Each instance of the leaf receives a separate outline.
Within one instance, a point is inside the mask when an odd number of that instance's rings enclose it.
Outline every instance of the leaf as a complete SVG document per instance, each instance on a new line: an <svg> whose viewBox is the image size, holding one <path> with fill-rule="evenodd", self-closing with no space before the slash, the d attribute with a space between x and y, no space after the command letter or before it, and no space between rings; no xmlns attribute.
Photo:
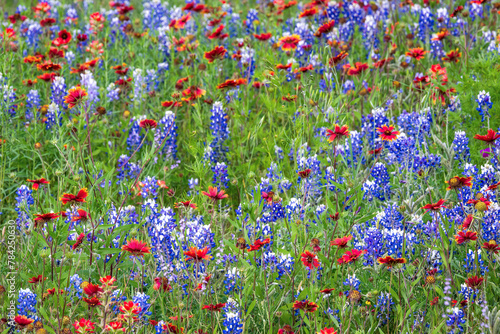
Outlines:
<svg viewBox="0 0 500 334"><path fill-rule="evenodd" d="M249 305L246 315L247 318L251 312L254 308L256 304L256 300L252 300L254 301Z"/></svg>

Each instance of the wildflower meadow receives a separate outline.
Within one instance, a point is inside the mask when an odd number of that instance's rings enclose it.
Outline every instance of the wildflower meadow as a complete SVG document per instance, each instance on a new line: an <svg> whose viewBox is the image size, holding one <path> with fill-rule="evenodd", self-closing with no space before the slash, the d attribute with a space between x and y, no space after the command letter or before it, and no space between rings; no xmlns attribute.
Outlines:
<svg viewBox="0 0 500 334"><path fill-rule="evenodd" d="M0 333L75 334L99 333L286 334L500 333L500 0L6 0L0 3Z"/></svg>

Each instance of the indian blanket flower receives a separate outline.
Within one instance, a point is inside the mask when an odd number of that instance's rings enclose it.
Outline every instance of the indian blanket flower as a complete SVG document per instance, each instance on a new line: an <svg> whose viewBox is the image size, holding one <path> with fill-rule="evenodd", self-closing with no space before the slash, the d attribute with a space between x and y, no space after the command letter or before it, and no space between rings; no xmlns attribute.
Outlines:
<svg viewBox="0 0 500 334"><path fill-rule="evenodd" d="M87 202L84 200L88 197L88 192L86 188L83 188L78 191L77 195L76 195L65 193L63 195L60 199L63 204L73 204Z"/></svg>
<svg viewBox="0 0 500 334"><path fill-rule="evenodd" d="M500 133L498 133L491 129L489 129L486 135L482 135L476 134L473 139L477 139L482 141L488 144L493 144L499 137L500 139Z"/></svg>
<svg viewBox="0 0 500 334"><path fill-rule="evenodd" d="M346 251L346 252L342 257L337 260L338 264L344 264L353 263L357 261L361 255L367 253L367 250L360 250L354 249L351 251Z"/></svg>
<svg viewBox="0 0 500 334"><path fill-rule="evenodd" d="M344 248L346 248L349 241L353 239L352 235L348 235L350 236L346 236L339 238L337 238L331 241L330 244L330 245L335 246L341 249Z"/></svg>
<svg viewBox="0 0 500 334"><path fill-rule="evenodd" d="M291 35L285 36L280 38L278 44L281 48L282 50L287 51L295 50L297 48L298 44L301 40L300 36L293 34L295 35Z"/></svg>
<svg viewBox="0 0 500 334"><path fill-rule="evenodd" d="M68 95L65 96L64 102L69 105L67 106L71 109L77 106L83 102L84 98L88 95L85 89L81 87L73 87L75 88L71 88L68 92Z"/></svg>
<svg viewBox="0 0 500 334"><path fill-rule="evenodd" d="M328 141L331 142L337 141L345 137L349 137L350 135L347 125L340 126L336 124L335 123L334 130L327 129L326 132L326 136L328 137Z"/></svg>
<svg viewBox="0 0 500 334"><path fill-rule="evenodd" d="M456 177L452 177L449 181L445 181L448 185L447 190L459 189L463 187L471 187L472 183L473 177L466 177L454 176Z"/></svg>
<svg viewBox="0 0 500 334"><path fill-rule="evenodd" d="M74 322L76 323L73 323L74 329L75 327L75 332L79 334L94 333L95 325L95 323L94 323L89 320L83 318L81 319Z"/></svg>
<svg viewBox="0 0 500 334"><path fill-rule="evenodd" d="M191 200L187 200L189 201L179 202L175 203L174 206L176 208L188 208L197 209L197 207L195 203L194 204Z"/></svg>
<svg viewBox="0 0 500 334"><path fill-rule="evenodd" d="M149 119L144 119L140 121L139 124L140 127L146 129L146 130L153 129L157 127L157 123L155 120Z"/></svg>
<svg viewBox="0 0 500 334"><path fill-rule="evenodd" d="M476 210L483 212L488 210L491 203L489 200L483 197L482 197L478 199L472 199L467 202L467 204L473 204Z"/></svg>
<svg viewBox="0 0 500 334"><path fill-rule="evenodd" d="M87 282L83 282L85 283L82 283L83 292L91 298L94 297L98 297L103 291L102 287L100 285Z"/></svg>
<svg viewBox="0 0 500 334"><path fill-rule="evenodd" d="M320 264L316 255L317 254L312 253L308 251L305 251L305 252L301 254L301 260L304 265L305 266L309 269L311 270L315 268L318 268Z"/></svg>
<svg viewBox="0 0 500 334"><path fill-rule="evenodd" d="M223 59L227 51L223 46L216 46L215 48L210 51L204 53L204 58L208 60L209 63L213 63L216 60Z"/></svg>
<svg viewBox="0 0 500 334"><path fill-rule="evenodd" d="M424 212L433 211L438 211L442 208L446 208L445 207L443 204L445 203L445 200L444 199L440 199L439 201L435 203L431 203L424 206L421 208L427 210Z"/></svg>
<svg viewBox="0 0 500 334"><path fill-rule="evenodd" d="M462 54L460 53L458 47L456 50L452 50L447 53L445 57L441 57L444 62L450 62L458 63L460 60Z"/></svg>
<svg viewBox="0 0 500 334"><path fill-rule="evenodd" d="M467 242L477 240L477 233L475 232L469 231L463 232L465 231L460 231L459 230L458 235L455 235L455 239L457 243L459 245Z"/></svg>
<svg viewBox="0 0 500 334"><path fill-rule="evenodd" d="M95 307L101 305L102 305L101 301L96 297L89 298L83 297L83 301L90 307Z"/></svg>
<svg viewBox="0 0 500 334"><path fill-rule="evenodd" d="M75 222L78 221L86 221L91 218L89 214L85 210L81 209L78 209L77 212L77 214L73 216L71 220Z"/></svg>
<svg viewBox="0 0 500 334"><path fill-rule="evenodd" d="M472 276L465 280L465 284L470 288L475 289L473 290L478 290L483 283L484 282L484 278L476 276Z"/></svg>
<svg viewBox="0 0 500 334"><path fill-rule="evenodd" d="M221 200L228 197L228 193L227 195L224 190L220 190L220 192L217 187L208 186L208 192L202 191L202 194L208 197L213 201L215 202L216 201Z"/></svg>
<svg viewBox="0 0 500 334"><path fill-rule="evenodd" d="M146 254L150 254L150 247L146 247L147 243L146 242L142 242L138 240L134 239L131 239L133 240L128 241L126 245L123 245L121 249L128 252L133 256L143 256Z"/></svg>
<svg viewBox="0 0 500 334"><path fill-rule="evenodd" d="M391 268L399 264L403 264L407 262L406 259L402 258L394 258L390 256L385 256L387 257L381 257L377 259L378 263L387 267L387 268Z"/></svg>
<svg viewBox="0 0 500 334"><path fill-rule="evenodd" d="M299 177L303 179L305 179L309 177L311 175L312 171L312 170L308 168L298 172Z"/></svg>
<svg viewBox="0 0 500 334"><path fill-rule="evenodd" d="M301 310L308 313L313 313L317 310L318 306L316 303L306 300L302 301L295 301L293 305L293 308L296 310Z"/></svg>
<svg viewBox="0 0 500 334"><path fill-rule="evenodd" d="M37 275L39 276L35 276L29 279L28 283L35 284L41 283L42 281L47 279L48 278L41 276L43 275Z"/></svg>
<svg viewBox="0 0 500 334"><path fill-rule="evenodd" d="M223 309L226 304L224 303L220 303L216 304L211 304L205 305L201 308L212 312L219 312Z"/></svg>
<svg viewBox="0 0 500 334"><path fill-rule="evenodd" d="M390 126L384 125L376 129L379 134L379 137L384 141L392 141L398 138L398 136L400 132L395 130L394 126Z"/></svg>
<svg viewBox="0 0 500 334"><path fill-rule="evenodd" d="M405 55L414 59L418 61L424 58L425 54L429 52L427 51L426 51L422 48L416 47L418 48L413 48L408 50L405 54Z"/></svg>
<svg viewBox="0 0 500 334"><path fill-rule="evenodd" d="M26 328L27 327L34 322L34 319L31 319L26 316L22 315L18 315L14 317L14 321L19 328L22 329Z"/></svg>
<svg viewBox="0 0 500 334"><path fill-rule="evenodd" d="M496 242L495 240L490 240L489 242L485 242L482 246L482 248L489 252L491 252L495 254L498 254L500 251L500 247Z"/></svg>
<svg viewBox="0 0 500 334"><path fill-rule="evenodd" d="M256 239L254 243L253 244L249 246L248 252L256 251L262 248L262 246L263 246L270 243L270 238L268 238L264 240Z"/></svg>
<svg viewBox="0 0 500 334"><path fill-rule="evenodd" d="M85 239L85 234L83 233L81 233L77 238L76 242L73 244L72 249L73 250L77 249L83 242L84 237Z"/></svg>
<svg viewBox="0 0 500 334"><path fill-rule="evenodd" d="M202 248L204 249L199 249L196 247L192 247L187 251L183 253L186 257L186 261L193 261L197 263L201 262L204 260L210 261L211 257L212 256L208 255L209 250L208 247Z"/></svg>
<svg viewBox="0 0 500 334"><path fill-rule="evenodd" d="M36 214L35 216L34 223L34 227L36 228L40 226L43 227L45 223L49 222L50 221L59 217L59 215L55 213L47 213L43 214Z"/></svg>
<svg viewBox="0 0 500 334"><path fill-rule="evenodd" d="M332 20L330 21L325 23L319 27L318 28L315 33L314 36L318 37L319 39L324 33L325 35L329 33L333 30L335 22L336 21Z"/></svg>

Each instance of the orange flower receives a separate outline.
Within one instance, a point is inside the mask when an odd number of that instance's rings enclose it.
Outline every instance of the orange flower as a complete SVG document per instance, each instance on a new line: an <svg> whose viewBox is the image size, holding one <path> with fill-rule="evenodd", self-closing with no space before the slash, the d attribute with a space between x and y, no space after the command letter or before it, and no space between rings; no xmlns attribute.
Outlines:
<svg viewBox="0 0 500 334"><path fill-rule="evenodd" d="M336 246L341 249L347 247L347 243L353 238L351 235L340 238L337 238L329 243L331 244L329 245Z"/></svg>
<svg viewBox="0 0 500 334"><path fill-rule="evenodd" d="M74 87L68 91L68 95L66 96L65 97L65 103L69 105L67 106L71 109L76 106L80 104L83 101L84 97L88 95L85 89L81 87Z"/></svg>
<svg viewBox="0 0 500 334"><path fill-rule="evenodd" d="M349 137L350 135L347 124L342 126L342 127L336 124L335 125L334 130L327 129L327 133L328 141L331 142L342 139L344 137Z"/></svg>
<svg viewBox="0 0 500 334"><path fill-rule="evenodd" d="M263 33L259 35L257 34L253 34L253 35L256 39L261 41L265 41L269 40L272 36L272 34L270 33Z"/></svg>
<svg viewBox="0 0 500 334"><path fill-rule="evenodd" d="M447 190L458 189L464 187L471 187L472 183L473 177L463 177L455 176L448 181L444 181L449 185L447 189Z"/></svg>
<svg viewBox="0 0 500 334"><path fill-rule="evenodd" d="M17 325L18 326L22 329L25 328L34 322L34 320L26 317L27 316L21 315L19 315L14 317L14 320Z"/></svg>
<svg viewBox="0 0 500 334"><path fill-rule="evenodd" d="M457 243L459 245L469 241L472 241L477 240L477 233L475 232L469 231L465 232L461 231L457 234L459 235L455 235L455 239Z"/></svg>
<svg viewBox="0 0 500 334"><path fill-rule="evenodd" d="M280 38L278 43L282 50L287 51L293 50L297 48L298 44L301 40L300 36L295 34L294 35L290 35Z"/></svg>
<svg viewBox="0 0 500 334"><path fill-rule="evenodd" d="M256 239L255 242L251 245L249 247L248 252L255 251L259 250L261 247L265 245L270 243L270 238L268 238L264 240Z"/></svg>
<svg viewBox="0 0 500 334"><path fill-rule="evenodd" d="M359 260L359 257L367 252L367 250L358 250L354 249L351 251L347 251L342 257L337 260L338 264L345 264L357 261L358 258Z"/></svg>
<svg viewBox="0 0 500 334"><path fill-rule="evenodd" d="M399 264L403 264L407 262L406 259L402 258L392 258L391 256L387 256L385 257L381 257L377 260L380 264L384 265L388 268L391 268Z"/></svg>
<svg viewBox="0 0 500 334"><path fill-rule="evenodd" d="M204 261L202 260L207 260L207 261L211 259L211 256L207 254L209 250L208 247L206 247L202 249L201 250L196 247L192 247L187 251L183 254L187 257L186 261L191 261L191 260L197 263Z"/></svg>
<svg viewBox="0 0 500 334"><path fill-rule="evenodd" d="M44 214L36 214L35 217L36 217L34 220L34 227L36 228L41 224L42 228L45 223L50 221L59 217L60 216L54 213L46 213Z"/></svg>
<svg viewBox="0 0 500 334"><path fill-rule="evenodd" d="M182 94L185 98L186 101L189 101L197 99L202 96L205 95L206 91L196 86L191 86L183 91Z"/></svg>
<svg viewBox="0 0 500 334"><path fill-rule="evenodd" d="M219 27L215 29L215 31L207 36L210 39L217 39L222 40L230 36L226 33L224 33L222 32L225 26L224 25L220 25Z"/></svg>
<svg viewBox="0 0 500 334"><path fill-rule="evenodd" d="M40 179L33 180L27 179L27 182L33 183L32 188L34 190L38 190L40 185L43 184L49 184L50 182L44 178L40 178Z"/></svg>
<svg viewBox="0 0 500 334"><path fill-rule="evenodd" d="M347 74L350 76L355 76L360 74L366 70L368 69L368 65L365 63L356 62L354 66L354 67L349 64L345 65L344 68L347 69Z"/></svg>
<svg viewBox="0 0 500 334"><path fill-rule="evenodd" d="M417 48L410 49L409 51L404 54L418 61L424 58L425 54L429 52L427 51L426 51L422 48L417 47Z"/></svg>
<svg viewBox="0 0 500 334"><path fill-rule="evenodd" d="M126 245L123 245L121 249L128 252L133 256L144 256L144 254L149 254L150 252L150 247L146 247L146 242L141 242L135 239L131 239Z"/></svg>
<svg viewBox="0 0 500 334"><path fill-rule="evenodd" d="M326 23L325 23L318 28L314 35L319 38L324 34L328 34L329 33L333 30L335 22L336 21L332 20Z"/></svg>
<svg viewBox="0 0 500 334"><path fill-rule="evenodd" d="M456 50L452 50L447 53L446 56L441 59L446 62L452 62L457 63L460 61L461 55L461 51L460 53L458 47Z"/></svg>
<svg viewBox="0 0 500 334"><path fill-rule="evenodd" d="M219 59L223 59L227 51L223 46L216 46L213 50L206 52L205 51L204 58L208 60L209 63L213 63L214 61Z"/></svg>
<svg viewBox="0 0 500 334"><path fill-rule="evenodd" d="M313 16L318 13L318 11L314 6L313 8L307 9L305 9L300 15L299 13L299 18L301 18Z"/></svg>
<svg viewBox="0 0 500 334"><path fill-rule="evenodd" d="M396 129L392 126L389 126L385 125L381 127L376 129L379 134L379 136L382 140L387 141L391 141L395 140L400 133L400 132L393 129Z"/></svg>
<svg viewBox="0 0 500 334"><path fill-rule="evenodd" d="M217 89L231 88L240 86L241 85L246 85L247 83L247 79L243 78L238 78L240 79L234 79L236 80L230 79L226 80L225 82L217 86Z"/></svg>
<svg viewBox="0 0 500 334"><path fill-rule="evenodd" d="M157 123L155 120L149 119L144 119L139 122L139 126L142 128L147 129L145 130L153 129L157 127Z"/></svg>
<svg viewBox="0 0 500 334"><path fill-rule="evenodd" d="M202 194L208 197L214 201L220 200L228 197L228 193L227 195L224 190L222 190L218 191L218 188L209 186L208 188L208 192L202 191Z"/></svg>
<svg viewBox="0 0 500 334"><path fill-rule="evenodd" d="M341 51L338 55L333 57L329 59L329 64L332 68L333 67L337 65L348 56L348 53L344 51Z"/></svg>
<svg viewBox="0 0 500 334"><path fill-rule="evenodd" d="M82 188L77 194L76 196L74 195L65 193L60 199L64 205L65 204L70 203L70 204L81 203L86 202L85 199L88 195L88 192L86 188Z"/></svg>
<svg viewBox="0 0 500 334"><path fill-rule="evenodd" d="M440 209L446 207L443 205L445 201L444 199L441 199L436 203L427 204L421 208L426 210L426 212L431 211L439 211Z"/></svg>

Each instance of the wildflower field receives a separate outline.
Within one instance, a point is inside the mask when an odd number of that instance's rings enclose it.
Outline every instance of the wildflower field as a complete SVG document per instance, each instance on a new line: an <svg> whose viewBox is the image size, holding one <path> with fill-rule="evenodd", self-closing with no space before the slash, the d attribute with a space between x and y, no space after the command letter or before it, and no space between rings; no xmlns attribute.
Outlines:
<svg viewBox="0 0 500 334"><path fill-rule="evenodd" d="M303 0L77 0L7 0L0 3L0 239L0 333L68 334L73 333L299 334L396 333L500 333L500 273L500 0Z"/></svg>

